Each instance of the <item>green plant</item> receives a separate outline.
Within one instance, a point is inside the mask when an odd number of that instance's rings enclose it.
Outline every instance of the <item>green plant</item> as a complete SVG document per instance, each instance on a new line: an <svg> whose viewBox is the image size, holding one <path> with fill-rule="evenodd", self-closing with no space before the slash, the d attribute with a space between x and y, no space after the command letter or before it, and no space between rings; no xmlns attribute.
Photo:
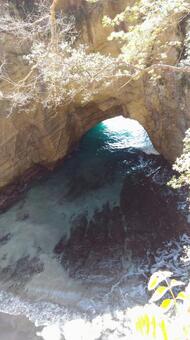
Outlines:
<svg viewBox="0 0 190 340"><path fill-rule="evenodd" d="M189 128L186 132L186 135L183 142L184 144L182 155L178 158L177 158L175 164L174 162L173 169L176 170L179 174L179 176L173 176L173 177L168 184L172 186L174 188L178 188L185 185L190 185L190 130Z"/></svg>
<svg viewBox="0 0 190 340"><path fill-rule="evenodd" d="M158 271L153 274L150 278L148 285L148 290L151 291L155 289L155 290L150 300L150 302L157 302L167 293L169 293L170 297L171 298L164 299L161 304L160 307L166 312L167 312L173 307L177 308L178 302L178 300L184 300L185 298L185 293L181 290L176 297L174 290L173 292L174 287L180 286L184 286L184 283L175 279L171 279L171 277L173 273L169 271Z"/></svg>
<svg viewBox="0 0 190 340"><path fill-rule="evenodd" d="M180 24L188 15L190 10L189 1L181 0L175 0L171 1L165 0L134 0L128 5L122 13L120 13L113 19L107 16L103 17L103 26L112 28L112 32L108 40L116 40L120 43L122 55L125 62L128 67L128 75L133 79L137 79L143 76L146 71L154 82L160 77L155 70L155 65L178 65L183 52L183 40L180 28Z"/></svg>
<svg viewBox="0 0 190 340"><path fill-rule="evenodd" d="M40 8L38 18L31 16L24 19L16 18L6 11L3 12L0 24L0 31L3 31L5 41L10 34L17 37L21 45L28 43L27 51L19 57L19 63L25 66L26 75L13 79L9 77L9 66L6 58L0 59L0 99L6 108L6 114L10 115L18 111L27 112L28 108L31 113L31 102L33 109L41 106L51 110L63 105L73 107L84 105L106 91L111 91L117 81L126 75L122 72L126 65L118 58L114 58L109 55L104 55L98 52L89 52L87 46L81 44L76 46L75 40L76 36L75 21L73 17L69 17L55 16L55 8L51 6L51 16L49 12L50 10L47 4L46 12L42 15Z"/></svg>
<svg viewBox="0 0 190 340"><path fill-rule="evenodd" d="M158 271L153 274L149 279L148 288L149 291L154 291L150 301L151 304L160 301L167 293L171 296L164 299L156 310L147 309L147 312L141 314L136 318L135 323L135 331L141 336L149 339L170 340L178 340L189 339L190 333L190 325L186 321L186 311L179 309L184 301L190 300L190 297L183 291L179 291L176 295L173 288L177 287L184 286L184 282L176 280L172 278L172 272L166 271ZM177 321L181 313L184 313L184 319L184 323L179 320L179 332L175 332L174 328Z"/></svg>
<svg viewBox="0 0 190 340"><path fill-rule="evenodd" d="M143 337L154 339L165 340L169 340L168 333L168 327L167 320L163 317L158 316L153 314L154 315L150 315L147 313L138 317L135 324L136 332L140 334Z"/></svg>

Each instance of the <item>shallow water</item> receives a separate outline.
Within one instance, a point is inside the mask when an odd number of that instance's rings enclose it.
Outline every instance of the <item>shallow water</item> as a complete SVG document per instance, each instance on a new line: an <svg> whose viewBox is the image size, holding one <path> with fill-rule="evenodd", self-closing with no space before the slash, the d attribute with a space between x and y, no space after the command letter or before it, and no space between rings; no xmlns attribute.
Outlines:
<svg viewBox="0 0 190 340"><path fill-rule="evenodd" d="M146 284L151 273L159 269L168 269L185 281L189 274L189 262L183 263L180 258L184 255L184 246L190 244L190 239L185 229L175 234L173 226L176 222L176 217L171 208L165 208L163 202L169 201L172 194L164 184L170 173L169 167L156 153L146 133L138 123L119 117L100 124L89 132L81 141L78 147L58 170L34 185L16 205L0 216L0 311L8 313L3 320L9 321L8 315L18 315L29 318L36 326L40 325L59 324L59 330L53 329L53 340L61 339L60 331L64 334L66 340L91 339L95 339L99 336L111 339L111 332L105 333L107 328L115 326L113 339L119 338L118 330L122 323L126 310L148 302ZM152 191L157 184L162 185L158 191L160 199L156 207L152 202L156 196ZM142 189L147 185L143 175L151 179L146 190ZM34 329L28 331L28 339L32 339ZM179 199L178 207L184 208L184 202ZM15 334L14 339L22 340L22 336ZM11 335L7 334L6 340L12 340ZM81 333L73 333L73 324L75 329ZM153 178L154 186L150 183ZM30 326L23 326L26 330Z"/></svg>

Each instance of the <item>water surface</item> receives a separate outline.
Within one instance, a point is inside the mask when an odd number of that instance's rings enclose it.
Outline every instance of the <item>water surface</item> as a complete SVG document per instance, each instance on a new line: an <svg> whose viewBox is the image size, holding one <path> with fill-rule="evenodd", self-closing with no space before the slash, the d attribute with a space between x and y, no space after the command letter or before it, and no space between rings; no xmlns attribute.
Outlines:
<svg viewBox="0 0 190 340"><path fill-rule="evenodd" d="M47 177L36 183L16 205L0 216L0 311L9 315L29 318L36 326L57 324L59 329L53 329L55 339L61 339L60 331L64 334L66 340L95 339L103 333L105 339L116 339L126 333L126 328L122 325L126 310L148 302L146 285L150 274L159 269L171 269L178 277L187 280L189 267L181 261L184 251L183 246L190 244L190 240L182 227L176 234L176 197L172 198L171 191L165 184L170 175L170 167L155 151L144 129L136 122L119 117L104 122L98 125L84 136L78 147L67 159L62 166ZM27 338L25 333L25 340L35 338L31 326L26 325L24 330L29 329ZM22 340L22 335L15 334L15 339ZM183 202L179 202L178 207L184 208ZM105 330L114 327L111 333ZM11 335L7 335L7 340L12 340ZM75 329L73 334L73 324Z"/></svg>

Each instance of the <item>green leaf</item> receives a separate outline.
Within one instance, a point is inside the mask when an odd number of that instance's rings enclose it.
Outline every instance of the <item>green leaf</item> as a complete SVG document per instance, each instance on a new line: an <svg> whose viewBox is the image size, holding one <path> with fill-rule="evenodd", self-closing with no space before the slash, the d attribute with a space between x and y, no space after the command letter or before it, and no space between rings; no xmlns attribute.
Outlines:
<svg viewBox="0 0 190 340"><path fill-rule="evenodd" d="M148 290L150 291L157 287L157 286L160 282L158 277L155 275L156 276L152 276L149 281L148 286Z"/></svg>
<svg viewBox="0 0 190 340"><path fill-rule="evenodd" d="M143 314L142 316L138 317L138 319L136 321L136 330L144 336L145 335L149 335L150 329L150 320L148 314Z"/></svg>
<svg viewBox="0 0 190 340"><path fill-rule="evenodd" d="M179 292L176 298L176 299L184 301L190 297L184 292Z"/></svg>
<svg viewBox="0 0 190 340"><path fill-rule="evenodd" d="M171 288L173 287L185 285L185 283L184 282L173 279L169 282L171 283L169 284Z"/></svg>
<svg viewBox="0 0 190 340"><path fill-rule="evenodd" d="M151 321L152 327L153 331L152 329L152 334L153 338L156 338L156 334L157 322L155 315L152 317L152 323Z"/></svg>
<svg viewBox="0 0 190 340"><path fill-rule="evenodd" d="M150 319L148 315L149 314L145 314L145 323L146 327L145 334L148 336L150 332Z"/></svg>
<svg viewBox="0 0 190 340"><path fill-rule="evenodd" d="M165 312L166 312L174 305L174 301L171 299L167 299L163 300L163 301L160 306L164 311Z"/></svg>
<svg viewBox="0 0 190 340"><path fill-rule="evenodd" d="M135 325L137 333L138 332L142 334L143 336L143 329L144 325L143 318L141 315L141 317L137 317L139 318L137 319Z"/></svg>
<svg viewBox="0 0 190 340"><path fill-rule="evenodd" d="M164 340L169 340L167 329L167 327L165 321L166 320L162 320L160 326L162 331L163 337Z"/></svg>
<svg viewBox="0 0 190 340"><path fill-rule="evenodd" d="M152 296L150 300L150 302L155 302L161 299L166 292L167 292L169 288L165 286L159 286L156 290Z"/></svg>
<svg viewBox="0 0 190 340"><path fill-rule="evenodd" d="M149 281L148 286L148 290L150 291L156 288L159 284L160 283L166 279L167 278L172 276L172 272L166 271L158 271L154 273L153 273L150 278Z"/></svg>

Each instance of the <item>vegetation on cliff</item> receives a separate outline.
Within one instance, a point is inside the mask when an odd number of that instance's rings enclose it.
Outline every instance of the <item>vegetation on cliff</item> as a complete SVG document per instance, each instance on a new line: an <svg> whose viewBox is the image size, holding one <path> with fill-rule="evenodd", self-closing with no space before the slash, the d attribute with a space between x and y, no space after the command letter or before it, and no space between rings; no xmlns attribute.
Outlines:
<svg viewBox="0 0 190 340"><path fill-rule="evenodd" d="M132 314L134 334L141 339L174 340L190 339L190 333L189 314L188 307L190 303L190 296L187 292L180 289L179 287L184 286L184 283L172 278L173 273L169 271L158 271L151 276L148 285L148 290L153 294L150 300L150 304L142 308L135 309ZM153 303L158 303L161 307L156 307ZM177 330L176 328L176 324L178 324Z"/></svg>
<svg viewBox="0 0 190 340"><path fill-rule="evenodd" d="M154 66L156 65L168 64L177 66L181 58L183 51L183 46L182 30L179 26L189 14L190 6L189 2L185 0L174 0L176 1L160 0L153 1L151 0L137 0L131 5L127 6L123 12L119 14L113 19L105 16L103 20L103 25L112 27L113 31L108 39L112 40L117 39L122 43L121 51L126 64L133 67L135 71L135 77L141 77L145 70L153 74L154 74ZM123 29L115 31L116 27L122 27ZM180 30L175 30L177 26Z"/></svg>
<svg viewBox="0 0 190 340"><path fill-rule="evenodd" d="M13 35L22 47L28 46L26 50L19 56L25 68L24 74L12 77L9 72L9 62L4 55L1 55L0 66L0 80L1 84L0 101L4 102L6 107L5 111L8 115L26 111L30 113L32 105L41 106L46 109L61 107L79 107L94 101L107 91L118 92L131 82L140 78L147 74L156 86L158 81L163 85L159 69L163 67L179 68L189 65L190 50L189 45L189 35L184 36L183 25L190 13L190 5L188 0L135 0L114 18L103 17L103 25L113 30L109 37L110 43L119 42L121 51L118 57L102 54L97 51L89 51L89 47L79 43L74 16L56 12L56 8L50 6L48 1L40 1L34 11L20 15L13 5L12 9L5 1L1 6L2 14L0 29L2 33L1 38L7 44L9 36ZM179 178L172 180L173 187L190 184L190 133L188 129L184 142L184 150L182 156L177 159L174 167L180 174ZM180 309L180 313L162 317L159 309L159 326L162 331L163 340L168 338L165 323L173 326L177 322L184 326L179 314L185 310ZM149 335L147 329L153 328L154 333L156 320L153 316L149 319L146 313L140 320L137 326L142 328L145 321L145 335ZM33 155L31 164L39 162ZM185 332L189 335L189 326L187 322ZM188 319L189 313L186 309L184 314ZM80 0L76 7L77 11L80 7ZM33 146L33 138L28 143ZM62 133L59 141L63 139ZM91 4L97 1L91 0ZM22 141L16 144L22 145ZM50 146L50 153L53 153ZM44 155L40 160L44 159Z"/></svg>
<svg viewBox="0 0 190 340"><path fill-rule="evenodd" d="M10 7L3 6L4 15L1 21L1 30L5 35L16 31L16 36L22 45L27 43L30 47L30 52L23 56L23 61L28 68L28 73L17 82L9 77L9 66L5 59L1 61L0 72L0 79L6 84L5 91L0 91L0 99L8 101L9 114L13 113L17 110L22 108L26 110L29 103L33 102L41 104L45 107L56 107L61 104L68 105L82 105L89 102L97 95L114 85L115 80L120 78L125 75L123 62L108 55L103 55L98 52L89 53L87 46L76 43L77 33L75 27L75 19L72 15L68 18L61 15L55 18L48 5L46 7L43 2L38 5L37 14L27 16L25 19L10 13Z"/></svg>
<svg viewBox="0 0 190 340"><path fill-rule="evenodd" d="M190 186L190 130L189 128L186 132L186 135L184 139L184 146L182 155L178 158L177 159L173 166L174 170L175 170L180 174L178 177L174 177L170 182L171 185L175 188L177 188L185 185L186 186Z"/></svg>
<svg viewBox="0 0 190 340"><path fill-rule="evenodd" d="M29 43L31 52L24 56L24 62L28 64L29 71L24 78L17 81L10 79L6 60L1 60L0 76L3 81L9 83L9 90L1 93L1 98L10 102L10 113L14 112L15 108L25 106L32 101L41 103L45 106L58 106L61 102L68 104L74 103L78 105L87 103L97 95L114 85L115 81L122 77L126 79L125 85L132 80L142 76L147 70L155 81L159 78L159 72L155 71L159 65L176 65L180 60L183 50L183 39L181 29L176 29L189 13L189 1L181 0L170 1L164 0L155 1L149 0L136 0L123 11L114 18L104 17L103 25L112 27L113 31L109 38L111 40L119 40L121 48L121 54L116 58L103 55L98 52L90 53L86 47L78 44L76 40L77 34L75 27L74 17L65 13L56 16L56 11L62 6L66 11L74 6L76 11L80 9L82 2L78 1L75 5L70 1L53 1L51 8L49 2L40 1L34 11L23 19L14 10L10 11L10 6L6 6L6 2L1 6L4 13L1 23L1 31L8 34L14 31L21 44Z"/></svg>
<svg viewBox="0 0 190 340"><path fill-rule="evenodd" d="M167 65L172 65L176 67L181 67L190 65L189 57L190 53L189 20L188 20L185 39L183 36L183 22L189 17L190 9L190 5L189 1L183 0L167 1L169 0L159 0L155 1L149 0L137 0L131 5L127 6L123 12L118 14L114 19L106 16L103 19L104 26L112 27L113 31L109 37L109 41L118 40L121 42L121 55L126 64L128 69L129 81L142 77L145 72L148 72L155 83L161 78L159 74L158 68ZM187 130L184 142L184 147L182 155L176 161L173 168L181 175L172 179L169 183L175 188L190 184L190 130ZM116 31L116 27L122 28ZM134 73L130 72L132 68ZM175 30L178 26L178 31ZM173 61L173 56L176 56ZM171 33L173 29L174 34Z"/></svg>

